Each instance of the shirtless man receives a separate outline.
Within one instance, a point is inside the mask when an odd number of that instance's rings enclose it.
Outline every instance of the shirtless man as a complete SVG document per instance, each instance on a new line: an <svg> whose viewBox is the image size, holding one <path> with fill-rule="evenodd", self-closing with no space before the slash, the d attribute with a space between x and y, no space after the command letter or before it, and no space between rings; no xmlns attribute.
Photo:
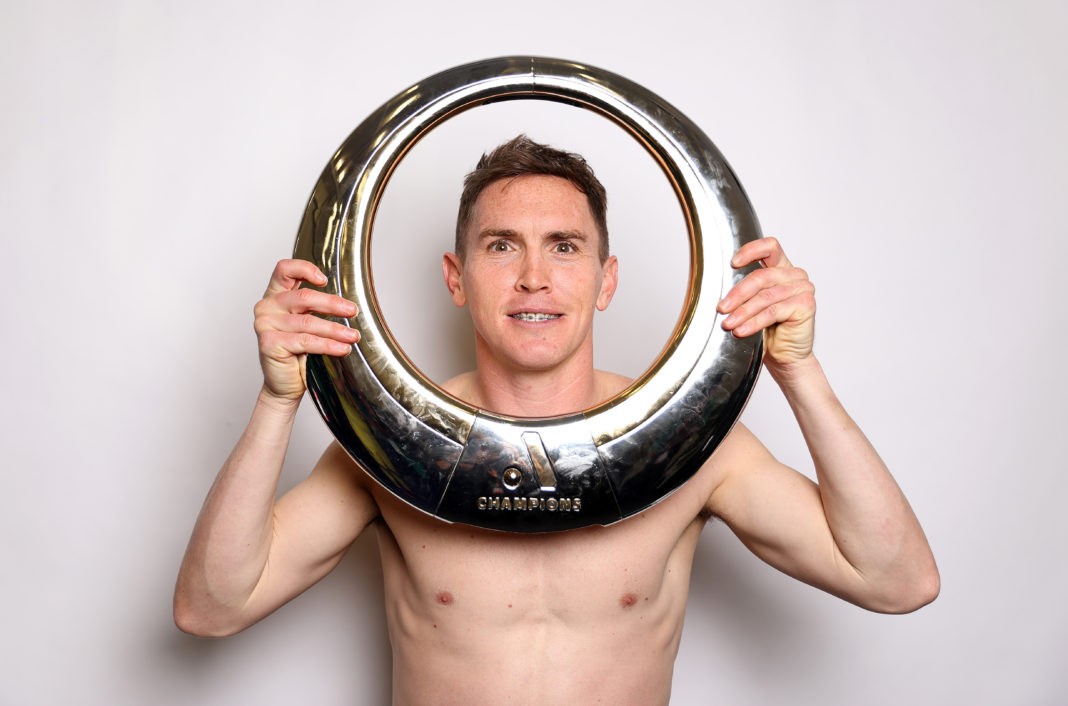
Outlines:
<svg viewBox="0 0 1068 706"><path fill-rule="evenodd" d="M542 535L509 534L444 523L410 508L375 483L334 442L306 479L276 501L276 489L297 407L303 395L305 354L345 355L359 334L313 314L353 317L357 307L347 300L300 286L327 282L311 262L280 261L254 316L265 380L249 425L219 474L196 524L177 582L174 620L186 632L213 637L236 633L267 615L329 573L364 529L374 525L381 552L396 704L667 704L696 543L709 516L721 518L757 556L788 574L870 610L893 613L912 611L936 598L940 578L921 527L881 459L835 397L812 351L815 304L812 286L803 270L792 267L777 241L769 238L743 245L731 262L737 268L760 260L766 267L747 275L719 304L725 327L741 337L764 331L766 368L786 395L811 451L819 485L780 463L739 423L691 480L659 504L618 524ZM581 159L517 138L485 157L467 180L457 228L456 252L443 256L444 279L456 305L469 307L475 328L477 369L445 383L447 391L490 411L519 416L553 416L588 408L625 388L629 380L593 368L592 321L595 310L607 308L617 284L617 262L608 252L603 189Z"/></svg>

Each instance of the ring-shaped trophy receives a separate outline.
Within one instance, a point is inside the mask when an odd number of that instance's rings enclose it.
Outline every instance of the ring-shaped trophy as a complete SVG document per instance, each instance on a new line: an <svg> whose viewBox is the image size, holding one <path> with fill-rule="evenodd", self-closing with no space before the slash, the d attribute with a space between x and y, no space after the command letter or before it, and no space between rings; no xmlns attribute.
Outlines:
<svg viewBox="0 0 1068 706"><path fill-rule="evenodd" d="M346 357L308 356L307 385L324 419L341 446L381 485L414 508L441 519L502 531L545 532L616 523L659 502L692 476L731 429L747 401L759 373L762 351L761 335L738 339L718 325L717 302L747 270L733 271L729 260L740 245L761 236L759 226L746 194L719 151L696 125L658 96L632 81L595 67L557 59L507 56L463 65L429 77L390 99L355 129L326 166L311 195L297 237L294 256L315 263L329 279L321 289L356 302L360 313L352 320L334 319L359 329L362 337ZM585 108L608 118L632 135L660 165L677 194L690 235L690 288L680 320L656 363L622 393L594 407L569 415L550 418L517 418L479 409L451 396L425 378L405 356L385 325L374 292L370 261L371 230L379 198L396 164L421 137L444 120L482 104L515 99L543 99Z"/></svg>

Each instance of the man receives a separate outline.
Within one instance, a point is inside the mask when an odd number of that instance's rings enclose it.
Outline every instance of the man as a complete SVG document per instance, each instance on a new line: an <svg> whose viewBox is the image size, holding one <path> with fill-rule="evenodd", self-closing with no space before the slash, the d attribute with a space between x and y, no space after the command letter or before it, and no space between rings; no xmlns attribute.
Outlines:
<svg viewBox="0 0 1068 706"><path fill-rule="evenodd" d="M803 271L792 267L776 240L769 238L744 245L732 259L735 268L759 261L766 266L746 276L719 304L724 327L742 337L764 331L766 367L788 399L812 453L819 485L776 461L743 425L737 425L702 468L677 492L646 511L615 525L542 535L508 534L440 522L408 507L371 480L335 443L328 448L308 478L276 501L276 488L296 410L305 390L304 359L307 354L345 355L359 333L314 315L353 317L357 307L345 299L299 286L325 283L325 276L308 261L279 262L255 314L264 384L251 420L208 495L179 574L174 616L181 629L200 635L234 634L268 614L330 572L365 527L376 526L384 574L386 608L394 659L394 699L397 704L565 703L664 704L668 700L697 538L708 517L720 517L761 559L799 579L874 611L906 613L935 599L939 574L919 523L877 454L837 401L812 351L815 304L812 285ZM444 384L447 391L484 409L518 416L553 416L590 407L627 387L629 380L592 367L593 311L607 308L617 285L617 262L608 252L604 191L582 158L534 143L521 136L485 156L466 182L457 225L456 252L443 256L443 275L455 305L469 307L475 328L477 368Z"/></svg>

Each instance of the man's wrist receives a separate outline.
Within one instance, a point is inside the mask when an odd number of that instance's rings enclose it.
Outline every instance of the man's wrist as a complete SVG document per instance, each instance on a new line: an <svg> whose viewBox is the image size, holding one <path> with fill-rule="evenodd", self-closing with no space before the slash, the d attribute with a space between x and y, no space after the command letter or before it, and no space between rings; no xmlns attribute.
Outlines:
<svg viewBox="0 0 1068 706"><path fill-rule="evenodd" d="M294 398L280 396L274 393L265 385L261 389L257 401L257 405L272 413L291 416L295 414L300 404L302 396Z"/></svg>
<svg viewBox="0 0 1068 706"><path fill-rule="evenodd" d="M794 387L815 379L821 379L825 377L821 366L814 354L810 352L805 358L784 363L765 360L765 367L772 376L781 387Z"/></svg>

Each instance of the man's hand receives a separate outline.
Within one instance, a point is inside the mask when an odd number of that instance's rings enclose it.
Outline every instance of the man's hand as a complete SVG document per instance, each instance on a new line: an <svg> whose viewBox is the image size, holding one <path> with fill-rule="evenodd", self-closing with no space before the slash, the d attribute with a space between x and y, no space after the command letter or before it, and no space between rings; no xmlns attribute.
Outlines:
<svg viewBox="0 0 1068 706"><path fill-rule="evenodd" d="M724 329L741 338L764 330L765 363L773 372L783 370L811 357L814 334L814 321L816 306L813 286L804 270L792 266L776 238L762 238L745 244L736 252L731 261L733 268L739 268L760 261L764 266L743 278L718 304L718 311L728 315L722 324Z"/></svg>
<svg viewBox="0 0 1068 706"><path fill-rule="evenodd" d="M300 286L303 281L318 286L326 285L327 277L309 261L291 259L278 261L263 298L256 304L254 329L257 333L265 391L276 398L297 402L306 390L305 363L307 353L343 356L350 352L352 345L360 339L356 329L321 318L315 314L331 315L342 318L353 318L357 312L357 305L344 298Z"/></svg>

